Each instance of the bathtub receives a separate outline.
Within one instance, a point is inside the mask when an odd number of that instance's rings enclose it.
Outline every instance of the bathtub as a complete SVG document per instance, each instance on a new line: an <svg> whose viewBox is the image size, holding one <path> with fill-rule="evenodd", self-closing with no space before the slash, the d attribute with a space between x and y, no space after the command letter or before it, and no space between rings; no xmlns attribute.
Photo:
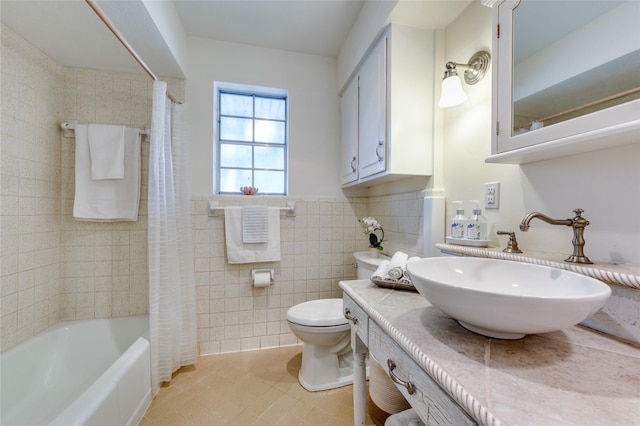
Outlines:
<svg viewBox="0 0 640 426"><path fill-rule="evenodd" d="M137 425L151 402L149 328L147 316L129 317L61 322L2 354L0 360L0 425L7 426L59 425L64 426L89 424L94 425Z"/></svg>

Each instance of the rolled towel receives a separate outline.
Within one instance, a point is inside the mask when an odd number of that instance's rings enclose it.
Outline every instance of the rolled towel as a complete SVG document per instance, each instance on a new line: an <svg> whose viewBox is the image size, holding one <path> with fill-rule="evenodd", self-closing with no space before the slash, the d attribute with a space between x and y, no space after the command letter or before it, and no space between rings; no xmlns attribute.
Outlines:
<svg viewBox="0 0 640 426"><path fill-rule="evenodd" d="M403 271L402 267L397 267L389 269L388 274L389 277L396 280L400 279L403 275Z"/></svg>
<svg viewBox="0 0 640 426"><path fill-rule="evenodd" d="M387 275L390 262L389 260L384 260L382 261L381 261L376 270L372 275L373 280L374 279L383 280Z"/></svg>
<svg viewBox="0 0 640 426"><path fill-rule="evenodd" d="M408 259L408 255L401 251L397 251L391 258L389 267L388 276L393 279L397 280L401 278L406 264Z"/></svg>
<svg viewBox="0 0 640 426"><path fill-rule="evenodd" d="M402 283L407 283L412 284L411 278L407 270L406 269L406 265L407 265L417 260L420 260L421 258L417 256L415 256L408 259L405 265L401 279Z"/></svg>
<svg viewBox="0 0 640 426"><path fill-rule="evenodd" d="M390 261L390 264L389 269L398 268L396 267L404 268L405 265L408 259L408 255L405 253L401 251L397 251L392 257Z"/></svg>
<svg viewBox="0 0 640 426"><path fill-rule="evenodd" d="M399 280L398 278L398 283L408 285L413 285L411 278L406 270L403 273L402 277Z"/></svg>

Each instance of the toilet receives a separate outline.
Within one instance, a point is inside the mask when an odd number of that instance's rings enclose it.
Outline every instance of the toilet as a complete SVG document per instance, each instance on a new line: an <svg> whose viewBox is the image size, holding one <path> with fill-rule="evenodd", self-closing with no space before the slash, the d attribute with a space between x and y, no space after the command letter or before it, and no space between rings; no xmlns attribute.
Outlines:
<svg viewBox="0 0 640 426"><path fill-rule="evenodd" d="M350 323L344 316L342 299L338 298L322 299L304 302L291 307L287 312L286 317L289 326L298 339L303 342L302 364L298 377L300 384L309 391L318 391L336 388L351 384L353 380L353 359L350 341ZM377 268L380 262L388 257L382 255L373 259L368 252L358 252L353 254L356 260L357 274L358 279L368 279Z"/></svg>

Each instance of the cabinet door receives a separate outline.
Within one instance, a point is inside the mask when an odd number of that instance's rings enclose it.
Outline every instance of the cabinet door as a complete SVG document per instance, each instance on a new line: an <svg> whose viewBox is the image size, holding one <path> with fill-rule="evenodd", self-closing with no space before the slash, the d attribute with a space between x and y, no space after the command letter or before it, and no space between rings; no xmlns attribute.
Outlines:
<svg viewBox="0 0 640 426"><path fill-rule="evenodd" d="M358 79L356 75L348 85L341 98L341 116L342 120L341 127L341 145L342 149L341 156L341 167L340 171L341 181L343 185L356 181L358 178L358 161L357 157L358 153Z"/></svg>
<svg viewBox="0 0 640 426"><path fill-rule="evenodd" d="M640 41L637 24L640 18L640 3L634 0L617 2L601 1L544 2L527 0L504 0L494 7L495 34L493 40L493 95L492 110L495 128L492 137L492 155L486 162L525 163L640 142L640 73L625 71L640 68ZM530 26L526 24L552 16L564 31L556 31L550 26ZM599 13L586 17L587 4L590 11ZM615 40L615 50L612 46L611 40Z"/></svg>
<svg viewBox="0 0 640 426"><path fill-rule="evenodd" d="M358 154L359 166L359 175L361 179L386 170L386 153L387 149L386 132L386 63L387 37L383 37L368 55L361 67L359 77L359 145Z"/></svg>

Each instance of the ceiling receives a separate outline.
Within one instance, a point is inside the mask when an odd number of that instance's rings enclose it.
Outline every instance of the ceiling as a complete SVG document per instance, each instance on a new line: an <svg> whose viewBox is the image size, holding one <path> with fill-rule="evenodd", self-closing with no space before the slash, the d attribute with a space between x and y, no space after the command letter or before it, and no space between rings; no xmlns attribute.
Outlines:
<svg viewBox="0 0 640 426"><path fill-rule="evenodd" d="M173 5L187 36L206 38L323 56L337 57L343 43L366 0L173 0ZM0 18L4 23L56 61L65 66L132 72L142 72L139 66L83 0L0 0ZM98 0L101 6L134 48L156 74L167 77L185 78L184 74L163 39L141 0L126 0L116 1ZM427 28L442 28L449 24L472 0L399 0L390 19L397 23ZM393 2L397 0L375 0Z"/></svg>
<svg viewBox="0 0 640 426"><path fill-rule="evenodd" d="M179 0L174 2L175 8L188 35L193 36L259 46L332 57L336 57L344 39L345 39L363 4L363 0L335 1L331 0L319 1L308 0L288 1L207 1Z"/></svg>

